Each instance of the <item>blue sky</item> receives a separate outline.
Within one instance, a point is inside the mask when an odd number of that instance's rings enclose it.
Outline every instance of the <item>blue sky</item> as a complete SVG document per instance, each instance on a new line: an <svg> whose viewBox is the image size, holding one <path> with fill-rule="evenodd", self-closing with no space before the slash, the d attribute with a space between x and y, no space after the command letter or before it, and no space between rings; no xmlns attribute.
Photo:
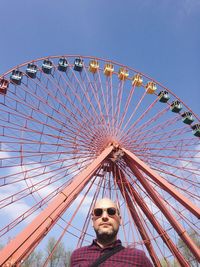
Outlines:
<svg viewBox="0 0 200 267"><path fill-rule="evenodd" d="M91 55L116 61L140 71L157 80L172 91L199 116L200 110L199 100L200 95L200 0L93 0L20 0L16 1L10 0L1 0L1 6L0 25L1 29L0 48L0 75L17 65L30 60L51 55L59 55L78 54L84 56Z"/></svg>
<svg viewBox="0 0 200 267"><path fill-rule="evenodd" d="M36 0L32 1L22 0L17 1L9 0L2 0L0 22L1 30L0 55L0 75L12 67L23 62L41 57L50 55L73 54L88 55L106 58L117 61L123 64L134 68L150 76L170 89L192 109L195 113L199 114L200 109L198 101L200 94L199 86L200 68L200 19L200 0L127 0L123 1L115 0L78 0L74 1L60 0Z"/></svg>

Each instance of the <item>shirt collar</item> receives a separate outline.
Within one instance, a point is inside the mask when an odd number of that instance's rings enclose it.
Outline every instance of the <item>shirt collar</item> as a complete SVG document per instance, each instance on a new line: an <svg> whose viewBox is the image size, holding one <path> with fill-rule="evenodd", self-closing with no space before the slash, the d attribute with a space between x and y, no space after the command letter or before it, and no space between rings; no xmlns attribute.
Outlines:
<svg viewBox="0 0 200 267"><path fill-rule="evenodd" d="M122 241L118 239L118 240L115 241L105 248L109 248L118 246L122 244L121 242ZM94 239L92 243L92 245L94 245L100 247L97 242L97 239Z"/></svg>

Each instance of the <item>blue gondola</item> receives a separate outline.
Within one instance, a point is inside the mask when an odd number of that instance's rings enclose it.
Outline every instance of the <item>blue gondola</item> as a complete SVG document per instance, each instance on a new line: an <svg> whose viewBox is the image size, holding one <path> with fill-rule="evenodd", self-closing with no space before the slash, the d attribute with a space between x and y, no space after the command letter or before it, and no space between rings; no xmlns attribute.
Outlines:
<svg viewBox="0 0 200 267"><path fill-rule="evenodd" d="M13 83L17 85L20 85L22 80L23 74L21 71L17 70L13 70L11 75L10 78Z"/></svg>
<svg viewBox="0 0 200 267"><path fill-rule="evenodd" d="M182 108L182 107L181 103L177 100L176 100L172 102L171 107L171 111L177 113L179 113Z"/></svg>
<svg viewBox="0 0 200 267"><path fill-rule="evenodd" d="M53 65L51 61L49 60L44 60L42 65L42 69L44 73L48 74L52 74L51 73L53 66L51 65Z"/></svg>
<svg viewBox="0 0 200 267"><path fill-rule="evenodd" d="M192 126L193 132L194 135L198 137L200 137L200 124L196 124Z"/></svg>
<svg viewBox="0 0 200 267"><path fill-rule="evenodd" d="M79 58L76 58L74 62L74 70L77 71L81 72L83 68L83 60Z"/></svg>
<svg viewBox="0 0 200 267"><path fill-rule="evenodd" d="M159 101L163 103L166 103L170 98L169 93L166 91L162 91L158 94L159 98Z"/></svg>
<svg viewBox="0 0 200 267"><path fill-rule="evenodd" d="M37 70L38 69L36 65L32 63L29 63L26 70L27 75L31 78L36 78Z"/></svg>
<svg viewBox="0 0 200 267"><path fill-rule="evenodd" d="M68 65L68 61L64 58L60 58L58 62L58 70L64 72L67 70Z"/></svg>
<svg viewBox="0 0 200 267"><path fill-rule="evenodd" d="M194 120L193 115L192 117L192 113L187 111L188 112L184 112L181 116L183 117L182 121L185 123L190 125Z"/></svg>

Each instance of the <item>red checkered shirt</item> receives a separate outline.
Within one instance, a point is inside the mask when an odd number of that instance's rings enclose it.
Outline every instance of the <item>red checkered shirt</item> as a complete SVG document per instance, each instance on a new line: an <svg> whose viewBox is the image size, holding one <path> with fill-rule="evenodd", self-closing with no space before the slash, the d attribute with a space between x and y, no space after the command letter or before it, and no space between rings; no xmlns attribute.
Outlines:
<svg viewBox="0 0 200 267"><path fill-rule="evenodd" d="M149 259L148 259L143 251L133 248L125 248L110 257L99 266L104 267L138 267L153 267L153 266ZM119 240L115 241L110 247L102 248L97 244L95 240L94 240L92 244L75 250L72 254L71 256L71 260L70 267L88 267L98 258L108 251L113 249L115 247L121 245L121 241Z"/></svg>

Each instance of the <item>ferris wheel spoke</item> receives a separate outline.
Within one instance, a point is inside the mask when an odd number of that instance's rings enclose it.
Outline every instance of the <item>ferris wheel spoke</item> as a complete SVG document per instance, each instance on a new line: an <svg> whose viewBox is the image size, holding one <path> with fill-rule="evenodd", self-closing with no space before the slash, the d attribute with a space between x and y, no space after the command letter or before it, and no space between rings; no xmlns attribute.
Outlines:
<svg viewBox="0 0 200 267"><path fill-rule="evenodd" d="M0 179L2 180L1 185L1 186L5 186L7 185L16 183L24 181L26 178L24 176L24 170L22 170L21 172L8 174L10 175L2 176ZM44 170L44 169L49 168L53 165L57 164L57 162L53 161L53 163L47 164L44 165L46 166L42 166L34 167L33 169L33 162L31 165L32 168L30 169L29 167L29 171L26 171L26 173L29 172L38 172L38 174L35 174L34 177L41 176L41 171L43 168L42 174L46 174L49 172L45 171ZM73 166L71 165L67 166L59 166L58 170L60 170L67 167L67 168L71 168ZM29 175L28 178L29 179L33 178L33 176ZM37 164L34 165L38 165L38 162ZM63 163L62 161L61 164ZM55 170L57 170L56 168ZM18 178L19 177L21 178Z"/></svg>
<svg viewBox="0 0 200 267"><path fill-rule="evenodd" d="M167 120L164 119L160 122L157 120L161 119L161 116L164 116L168 110L167 108L158 114L153 116L153 117L146 122L145 122L135 130L136 136L138 133L140 134L147 131L153 132L161 130L163 130L169 126L170 124L170 126L176 123L177 123L178 118L171 118ZM155 102L154 101L150 107L150 109L146 110L147 112L157 103L157 99ZM138 121L136 121L134 125L134 126L136 125ZM142 117L142 119L144 114L145 116L145 113L143 113ZM151 128L148 128L148 126L151 126ZM156 124L154 123L157 122Z"/></svg>
<svg viewBox="0 0 200 267"><path fill-rule="evenodd" d="M106 76L106 101L108 109L108 114L109 124L111 128L110 127L111 131L111 134L114 135L114 131L115 125L114 127L115 122L114 111L114 101L115 97L114 96L113 89L112 76L108 76L107 78Z"/></svg>
<svg viewBox="0 0 200 267"><path fill-rule="evenodd" d="M147 91L145 91L142 96L139 100L136 106L131 115L124 126L123 127L123 132L126 130L126 136L130 131L130 129L133 127L131 126L128 127L128 124L129 125L132 119L136 113L141 104L145 97L147 93L145 92ZM127 130L126 127L127 129L127 127L129 128Z"/></svg>
<svg viewBox="0 0 200 267"><path fill-rule="evenodd" d="M42 211L65 189L75 185L76 177L87 170L106 148L111 151L99 165L85 185L77 195L70 191L70 204L55 218L56 224L51 223L49 230L54 226L57 233L56 247L64 239L78 247L88 244L94 236L90 222L93 206L98 198L109 197L118 205L122 218L120 237L126 246L137 246L149 254L153 262L159 266L160 258L165 258L167 263L171 265L170 258L176 258L181 266L186 265L182 254L177 247L179 235L183 236L184 241L197 259L196 250L188 235L182 234L183 230L198 234L197 204L199 200L199 171L200 149L199 145L200 127L200 120L184 102L167 88L148 76L134 69L113 61L77 55L62 55L45 57L24 63L13 68L0 76L0 165L1 169L0 180L1 195L0 210L3 219L0 225L0 235L3 241L18 232ZM34 241L27 255L46 237L47 229L37 240L32 237ZM47 266L51 255L45 259L44 266ZM0 251L0 265L4 264L1 259L3 255ZM15 263L20 264L18 255Z"/></svg>
<svg viewBox="0 0 200 267"><path fill-rule="evenodd" d="M66 117L66 121L72 123L70 122L73 122L72 118L73 119L74 117L74 122L76 124L72 124L72 125L76 126L78 122L79 125L79 121L76 119L78 118L75 112L74 115L69 108L68 109L66 103L62 103L63 99L65 99L72 105L74 110L76 110L80 117L85 117L85 120L88 120L88 118L84 116L83 116L82 112L78 109L78 106L74 104L68 96L67 94L62 92L63 91L61 87L55 83L54 82L54 87L58 89L57 90L56 92L61 91L62 95L59 98L48 92L48 96L51 96L52 100L55 100L53 101L52 101L51 105L48 106L54 111L52 112L56 112L57 111L56 107L52 108L52 106L55 101L59 104L58 109L61 107L63 108L63 112L66 112L61 114L64 118ZM44 84L42 87L43 91L47 90L46 89L46 87ZM79 105L83 105L84 104L80 101ZM68 112L69 114L67 118L66 116L67 114L65 113ZM77 95L78 94L74 95L77 96ZM42 81L41 84L42 86ZM45 102L46 104L46 99Z"/></svg>
<svg viewBox="0 0 200 267"><path fill-rule="evenodd" d="M98 76L94 78L96 78L95 87L97 94L99 93L99 98L101 101L102 112L106 113L104 115L105 122L106 121L108 124L107 120L109 116L108 115L108 107L106 101L106 92L104 91L103 78L102 79L99 71L100 70L98 70L96 75Z"/></svg>
<svg viewBox="0 0 200 267"><path fill-rule="evenodd" d="M153 123L159 119L168 111L168 107L155 114L149 119L146 121L140 126L134 130L133 128L135 127L131 126L130 126L129 130L125 132L127 133L121 137L125 137L124 139L126 142L126 137L130 138L128 137L133 133L137 133L135 134L143 132L143 130L146 126L146 128ZM145 114L144 112L141 116L135 123L136 124L141 120L139 119L143 119L143 115ZM151 105L148 110L146 110L148 113L149 111L152 107ZM133 124L134 126L134 123Z"/></svg>
<svg viewBox="0 0 200 267"><path fill-rule="evenodd" d="M132 240L133 243L134 241L134 237L132 224L131 223L130 214L128 211L128 218L124 219L122 219L126 217L124 216L123 215L123 211L125 210L126 206L126 203L123 197L123 202L121 201L121 197L119 191L118 193L118 188L116 176L116 166L114 166L113 171L114 186L114 190L116 197L112 196L112 199L116 198L116 202L119 209L121 215L122 225L123 233L124 237L124 241L127 245L129 242L127 241ZM129 233L125 230L129 227ZM124 209L124 205L125 207Z"/></svg>
<svg viewBox="0 0 200 267"><path fill-rule="evenodd" d="M120 83L119 83L116 97L116 101L114 102L116 102L114 110L114 114L113 119L114 117L115 134L117 135L120 128L119 126L120 124L120 119L121 121L120 117L123 116L122 113L123 109L122 107L123 103L122 105L124 98L123 100L124 90L124 81L120 81ZM128 104L127 107L128 109Z"/></svg>
<svg viewBox="0 0 200 267"><path fill-rule="evenodd" d="M155 258L155 252L152 250L151 250L149 246L151 243L149 236L146 231L144 224L138 215L135 205L133 205L130 197L127 190L124 186L125 182L124 184L121 180L122 180L123 173L121 173L118 169L118 174L119 178L118 183L121 193L123 196L127 205L128 210L129 208L130 214L133 220L137 227L135 228L139 230L140 231L138 231L145 244L147 244L147 249L149 250L150 254L154 260L158 260L156 259ZM133 200L134 202L134 199ZM147 243L148 242L150 243Z"/></svg>
<svg viewBox="0 0 200 267"><path fill-rule="evenodd" d="M18 201L23 198L25 198L30 195L40 192L40 190L44 190L45 188L55 184L57 182L61 180L65 177L65 173L62 175L64 176L59 177L60 173L57 173L56 176L54 175L44 179L42 181L38 181L35 176L32 177L28 180L30 181L35 180L33 184L31 181L31 185L28 188L22 189L16 193L12 194L5 198L0 201L0 208L2 208ZM52 190L56 190L55 186L54 188L53 186ZM64 172L67 170L63 170L61 174ZM58 177L58 178L56 177L57 175Z"/></svg>
<svg viewBox="0 0 200 267"><path fill-rule="evenodd" d="M80 235L76 246L77 248L82 246L83 243L89 226L91 218L92 211L94 206L94 204L97 200L97 198L99 194L103 181L102 179L99 179L95 192L92 198L90 206L89 206L85 222L84 222L81 235Z"/></svg>
<svg viewBox="0 0 200 267"><path fill-rule="evenodd" d="M78 129L77 126L78 123L80 127L81 125L81 124L77 115L76 114L82 115L81 116L82 120L85 117L85 121L89 120L88 119L88 118L84 116L83 118L83 116L81 112L75 104L73 102L73 109L77 111L74 113L69 109L65 103L63 105L61 101L61 100L67 98L65 99L69 102L72 100L65 94L61 96L60 99L56 100L59 102L59 107L62 107L63 110L61 114L64 118L67 118L64 120L71 124L71 127L75 128L76 131ZM55 109L52 111L56 112L57 110ZM62 125L64 129L66 126ZM69 115L66 114L68 113Z"/></svg>
<svg viewBox="0 0 200 267"><path fill-rule="evenodd" d="M141 198L130 184L128 184L128 188L127 188L132 197L137 201L137 204L139 204L143 211L150 220L150 221L157 231L161 236L162 237L164 242L166 243L170 250L171 250L177 254L178 254L178 251L175 246L170 240L171 239L167 236L167 232L166 235L162 235L161 233L166 232L158 222L155 216L155 214L152 216L151 212L146 204L146 203L143 202L142 198ZM149 247L151 257L152 257L153 262L157 262L158 260L155 253L152 251L151 251ZM156 243L156 239L152 237L152 241ZM182 256L181 258L180 256L180 260L183 260ZM143 223L147 226L144 220ZM150 241L149 238L145 241ZM139 216L142 218L143 218L143 216ZM148 230L150 230L149 228L148 226ZM126 183L127 185L127 180ZM124 177L123 179L125 179Z"/></svg>
<svg viewBox="0 0 200 267"><path fill-rule="evenodd" d="M87 75L87 70L84 66L84 72L81 76L81 83L84 90L84 95L86 99L85 101L86 103L87 101L88 107L89 105L87 114L92 114L97 121L99 123L100 123L103 116L99 116L98 112L97 111L98 108L101 107L99 102L96 101L99 101L98 98L94 92L93 88L92 87L92 83L90 79L88 73ZM101 108L100 109L101 111Z"/></svg>
<svg viewBox="0 0 200 267"><path fill-rule="evenodd" d="M82 116L85 116L87 122L87 118L90 118L91 121L94 121L94 117L92 115L91 117L91 112L89 112L88 107L87 109L86 103L89 105L91 101L88 101L88 97L83 87L80 83L78 79L74 73L75 72L72 72L71 77L67 74L68 79L69 77L70 83L70 89L74 89L73 90L71 93L73 94L73 98L72 102L75 106L76 103L74 102L78 100L78 105L82 108L79 113L81 117ZM77 92L79 88L80 89L82 94L82 99L81 97ZM98 116L97 118L96 116L96 120L99 120Z"/></svg>
<svg viewBox="0 0 200 267"><path fill-rule="evenodd" d="M171 159L176 161L180 161L181 160L184 164L184 162L188 164L188 165L196 162L190 159L191 158L190 155L184 156L185 155L180 155L177 157L174 155L166 155L163 150L163 155L162 153L161 155L162 152L162 150L158 155L157 153L153 154L152 152L148 153L150 152L145 152L145 156L151 156L152 159L157 158L161 159L159 160L167 159ZM140 153L137 154L140 155ZM197 160L199 158L198 156ZM192 168L191 169L192 171Z"/></svg>
<svg viewBox="0 0 200 267"><path fill-rule="evenodd" d="M59 133L60 130L51 125L48 125L49 128L55 130ZM42 120L41 122L32 118L32 120L36 121L38 124L38 122L41 123L42 126ZM28 128L27 130L27 125L26 125L25 129L27 132ZM52 136L51 134L52 139L53 137L56 138L58 137L56 136ZM26 115L25 114L21 114L23 115L20 117L24 118L22 117ZM21 116L19 114L16 116ZM69 131L72 132L72 131L73 130ZM44 132L43 135L45 135ZM13 124L15 124L14 122Z"/></svg>
<svg viewBox="0 0 200 267"><path fill-rule="evenodd" d="M93 74L93 79L90 78L88 72L87 72L84 67L85 73L85 75L87 79L88 86L88 90L90 90L92 97L95 101L96 107L92 106L93 111L96 115L99 120L99 123L106 123L104 116L104 115L103 111L104 107L102 107L101 101L102 95L100 94L99 96L99 91L102 91L100 90L99 90L97 82L97 74ZM82 82L84 85L84 81L82 78ZM98 115L98 109L100 113ZM92 99L90 102L93 103Z"/></svg>
<svg viewBox="0 0 200 267"><path fill-rule="evenodd" d="M130 126L126 133L126 135L130 135L132 131L136 132L136 134L139 130L141 132L140 130L149 125L148 121L143 123L142 126L141 126L136 129L135 128L135 127L138 123L142 121L142 120L151 110L156 104L158 101L158 99L155 99L149 106L140 116L136 121L132 123L131 128ZM149 120L152 121L153 119ZM154 118L155 120L155 117L153 117Z"/></svg>
<svg viewBox="0 0 200 267"><path fill-rule="evenodd" d="M165 129L167 129L166 134L168 130L169 131L171 130L167 128L170 126L168 125L175 125L177 123L177 119L175 118L170 118L168 121L160 122L155 125L153 125L153 121L151 119L150 121L151 123L151 128L147 128L146 126L148 126L150 125L149 122L143 124L143 126L138 128L138 130L137 130L133 133L131 137L133 138L133 136L136 140L140 140L140 136L142 136L144 138L148 138L149 136L153 137L152 134L153 133L165 133ZM145 126L146 128L145 130ZM154 118L155 120L155 117ZM130 140L130 137L129 138Z"/></svg>
<svg viewBox="0 0 200 267"><path fill-rule="evenodd" d="M70 220L68 222L66 226L63 230L61 234L53 248L51 252L45 261L43 266L47 266L48 263L51 258L52 257L55 250L57 246L60 242L64 236L64 234L65 234L72 223L75 217L80 210L82 205L86 198L89 191L90 191L93 184L94 180L93 181L89 186L85 193L80 200L80 201L72 215ZM88 213L89 217L90 217L91 213ZM83 229L81 234L82 236L83 231ZM91 212L90 209L89 212Z"/></svg>
<svg viewBox="0 0 200 267"><path fill-rule="evenodd" d="M130 91L130 92L128 96L125 104L123 110L121 117L121 118L118 125L119 129L121 129L124 122L126 116L129 109L132 98L135 90L135 86L133 84Z"/></svg>
<svg viewBox="0 0 200 267"><path fill-rule="evenodd" d="M163 161L155 160L151 159L151 163L154 169L157 164L159 167L159 164L162 164L162 166L165 166L171 170L176 171L180 173L181 172L180 170L180 166L177 161L173 161L161 160ZM186 167L182 167L182 171L184 171L184 178L186 178L185 176L189 175L193 175L193 180L196 174L197 175L199 170L197 169L192 168L189 166L190 167L184 166Z"/></svg>
<svg viewBox="0 0 200 267"><path fill-rule="evenodd" d="M169 146L173 145L173 149L174 147L176 152L177 149L180 149L181 152L183 147L187 148L186 149L186 151L188 151L188 147L192 147L194 148L198 147L198 140L194 140L193 138L183 138L185 139L180 139L168 140L167 143L160 141L154 140L149 144L149 141L143 142L142 144L144 148L143 149L147 146L151 144L152 146L149 148L150 150L155 149L162 150L166 149L167 152L168 147L170 151L171 151L171 147L169 147ZM135 148L133 149L137 152L142 150L137 149L137 147L135 146L130 146L130 148ZM199 151L194 149L194 154L197 153Z"/></svg>
<svg viewBox="0 0 200 267"><path fill-rule="evenodd" d="M103 80L100 75L100 73L101 72L97 71L97 91L100 91L101 92L100 97L100 99L102 99L101 105L103 109L104 113L105 112L104 116L107 128L108 128L108 132L111 132L110 117L109 112L110 108L109 107L110 105L107 100L108 96L107 98L108 91L103 88L107 88L106 85L103 84Z"/></svg>
<svg viewBox="0 0 200 267"><path fill-rule="evenodd" d="M61 186L57 188L58 189L51 192L46 196L44 196L41 200L31 207L24 212L18 217L9 224L4 227L1 229L0 230L0 236L2 236L10 231L16 226L34 214L34 212L36 212L47 205L48 202L53 198L62 190L63 186L62 184Z"/></svg>
<svg viewBox="0 0 200 267"><path fill-rule="evenodd" d="M166 164L166 166L172 169L171 171L167 171L167 170L160 167L159 162L158 164L156 160L154 163L153 161L154 166L151 168L154 170L158 173L163 173L161 174L165 176L163 177L169 177L168 180L169 180L171 176L173 178L173 182L175 182L174 178L175 179L182 180L187 183L189 183L193 185L197 185L197 186L198 188L198 184L196 184L195 178L194 178L196 175L196 173L194 173L190 170L186 170L186 174L187 173L189 174L183 177L182 176L181 174L176 174L177 168L177 166L173 166L173 165ZM191 179L188 179L188 177L191 177ZM162 161L161 163L163 163Z"/></svg>
<svg viewBox="0 0 200 267"><path fill-rule="evenodd" d="M25 119L27 115L27 114L21 112L17 110L13 110L12 108L13 111L17 111L19 113L16 115L14 112L13 115L18 116ZM36 120L33 116L29 116L29 121L31 121L31 120L42 125L43 123L42 119L41 121L37 119ZM37 112L35 113L40 112L41 115L42 113L40 109L40 111L36 109L34 108L36 107L31 106L32 113L33 111ZM61 121L58 121L58 120L54 118L55 122L61 123ZM48 117L48 114L43 113L43 115ZM49 127L55 129L52 125L49 125ZM22 105L29 107L28 105L24 104ZM11 110L11 109L9 106L9 110ZM10 122L9 120L8 122Z"/></svg>
<svg viewBox="0 0 200 267"><path fill-rule="evenodd" d="M157 171L160 170L159 172L160 172L164 175L170 179L170 175L171 173L172 177L176 177L180 179L181 179L180 168L180 166L175 163L165 163L165 161L153 160L152 159L151 163L153 167L151 168L154 169ZM199 170L197 169L187 168L183 168L182 172L184 172L184 176L183 180L185 181L189 181L188 177L191 177L191 182L196 180L197 178L199 174L198 175ZM164 170L158 166L160 165L158 164L162 164L164 166L162 167L167 167L172 172ZM183 177L183 174L182 175ZM196 176L196 179L195 178ZM198 187L198 184L197 185Z"/></svg>
<svg viewBox="0 0 200 267"><path fill-rule="evenodd" d="M150 204L150 202L146 200L146 203ZM142 199L145 199L144 195L142 196ZM178 212L181 212L181 211L178 211ZM175 202L173 201L173 203ZM135 184L134 187L135 187ZM157 211L159 211L157 210ZM131 179L131 178L130 178ZM145 193L145 192L144 192ZM146 195L146 194L145 195ZM172 205L173 206L173 205Z"/></svg>
<svg viewBox="0 0 200 267"><path fill-rule="evenodd" d="M139 139L140 143L138 141L138 144L142 145L142 141L145 140L146 142L148 139L148 145L149 144L156 142L158 142L153 139L154 137L159 142L163 141L162 142L173 139L175 143L176 141L177 143L177 139L174 139L176 136L176 138L180 138L180 136L184 135L184 134L189 132L186 126L181 128L174 129L167 131L161 132L160 135L158 133L154 133L154 131L152 131L152 134L146 134L146 136L143 136ZM150 137L150 140L147 138ZM178 140L179 141L180 141L180 139ZM184 141L184 138L183 139Z"/></svg>

